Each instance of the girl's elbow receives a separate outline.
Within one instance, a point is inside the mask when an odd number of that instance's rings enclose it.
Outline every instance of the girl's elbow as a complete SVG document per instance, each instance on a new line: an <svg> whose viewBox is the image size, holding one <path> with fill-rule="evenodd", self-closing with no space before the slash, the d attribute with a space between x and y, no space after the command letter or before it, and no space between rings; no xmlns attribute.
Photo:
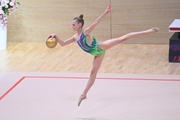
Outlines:
<svg viewBox="0 0 180 120"><path fill-rule="evenodd" d="M62 47L66 45L65 44L64 42L59 42L58 40L58 42Z"/></svg>
<svg viewBox="0 0 180 120"><path fill-rule="evenodd" d="M62 47L65 46L65 43L62 43L61 45Z"/></svg>

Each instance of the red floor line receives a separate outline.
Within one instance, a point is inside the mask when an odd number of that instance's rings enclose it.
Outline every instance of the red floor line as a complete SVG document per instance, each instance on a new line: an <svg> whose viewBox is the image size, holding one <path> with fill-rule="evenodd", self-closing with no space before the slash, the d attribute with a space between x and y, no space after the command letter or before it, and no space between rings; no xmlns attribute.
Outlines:
<svg viewBox="0 0 180 120"><path fill-rule="evenodd" d="M160 81L171 81L169 82L175 81L180 82L180 79L177 79L173 78L175 79L171 78L122 78L124 77L120 78L107 78L99 77L95 79L109 80L145 80ZM89 77L85 77L71 76L25 76L25 78L59 78L74 79L89 79Z"/></svg>
<svg viewBox="0 0 180 120"><path fill-rule="evenodd" d="M66 78L71 79L87 79L90 77L84 77L70 76L24 76L19 80L17 81L19 82L17 82L6 92L0 97L0 101L1 100L9 93L23 80L26 78L64 78L68 79ZM96 79L111 80L144 80L159 81L170 81L168 82L172 81L171 82L173 81L180 82L180 79L165 78L105 78L99 77Z"/></svg>
<svg viewBox="0 0 180 120"><path fill-rule="evenodd" d="M19 80L17 81L19 82L17 82L6 92L0 97L0 101L1 100L9 93L18 85L21 81L25 79L25 77L23 77Z"/></svg>

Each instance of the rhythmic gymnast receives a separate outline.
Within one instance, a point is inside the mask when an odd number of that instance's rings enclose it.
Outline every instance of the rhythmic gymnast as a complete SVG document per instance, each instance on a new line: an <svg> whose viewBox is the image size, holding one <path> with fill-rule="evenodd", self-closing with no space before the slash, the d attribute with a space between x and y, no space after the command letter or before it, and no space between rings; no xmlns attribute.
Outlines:
<svg viewBox="0 0 180 120"><path fill-rule="evenodd" d="M99 69L103 60L106 50L114 46L123 42L124 41L137 36L145 34L154 33L158 31L160 29L155 27L154 27L150 29L142 31L136 32L132 32L124 35L120 37L107 40L100 43L96 41L97 40L93 37L91 38L90 34L94 29L101 21L111 10L111 5L108 5L107 9L88 27L85 29L83 29L84 22L82 13L79 17L75 17L72 21L72 29L78 33L75 34L70 38L64 41L59 38L56 34L50 34L48 38L53 37L57 39L58 43L62 46L68 45L69 44L75 41L77 42L81 49L88 53L89 53L94 56L93 65L90 75L90 77L84 90L80 96L78 103L78 105L79 107L82 101L82 100L86 99L87 94L91 87L94 83Z"/></svg>

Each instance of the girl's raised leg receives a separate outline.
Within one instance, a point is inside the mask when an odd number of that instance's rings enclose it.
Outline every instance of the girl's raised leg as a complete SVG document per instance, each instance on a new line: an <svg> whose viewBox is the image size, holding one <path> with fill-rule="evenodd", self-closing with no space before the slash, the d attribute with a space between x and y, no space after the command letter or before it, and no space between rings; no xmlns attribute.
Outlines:
<svg viewBox="0 0 180 120"><path fill-rule="evenodd" d="M136 32L132 32L124 35L118 38L114 38L114 39L107 40L103 42L99 45L100 48L106 50L124 41L131 38L139 36L145 34L153 33L159 31L159 28L153 27L155 28L152 28L147 30Z"/></svg>

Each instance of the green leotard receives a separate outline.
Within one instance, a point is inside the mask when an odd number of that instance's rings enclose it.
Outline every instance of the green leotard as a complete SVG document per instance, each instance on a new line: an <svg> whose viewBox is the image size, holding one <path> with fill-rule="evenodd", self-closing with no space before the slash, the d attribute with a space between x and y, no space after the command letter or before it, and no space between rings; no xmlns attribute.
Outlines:
<svg viewBox="0 0 180 120"><path fill-rule="evenodd" d="M100 55L106 54L105 53L106 51L102 49L101 50L98 46L98 43L94 37L92 37L93 40L91 44L88 44L86 39L86 35L85 37L84 32L82 32L82 33L79 40L77 40L78 45L80 46L83 51L84 49L84 51L89 53L95 56Z"/></svg>

